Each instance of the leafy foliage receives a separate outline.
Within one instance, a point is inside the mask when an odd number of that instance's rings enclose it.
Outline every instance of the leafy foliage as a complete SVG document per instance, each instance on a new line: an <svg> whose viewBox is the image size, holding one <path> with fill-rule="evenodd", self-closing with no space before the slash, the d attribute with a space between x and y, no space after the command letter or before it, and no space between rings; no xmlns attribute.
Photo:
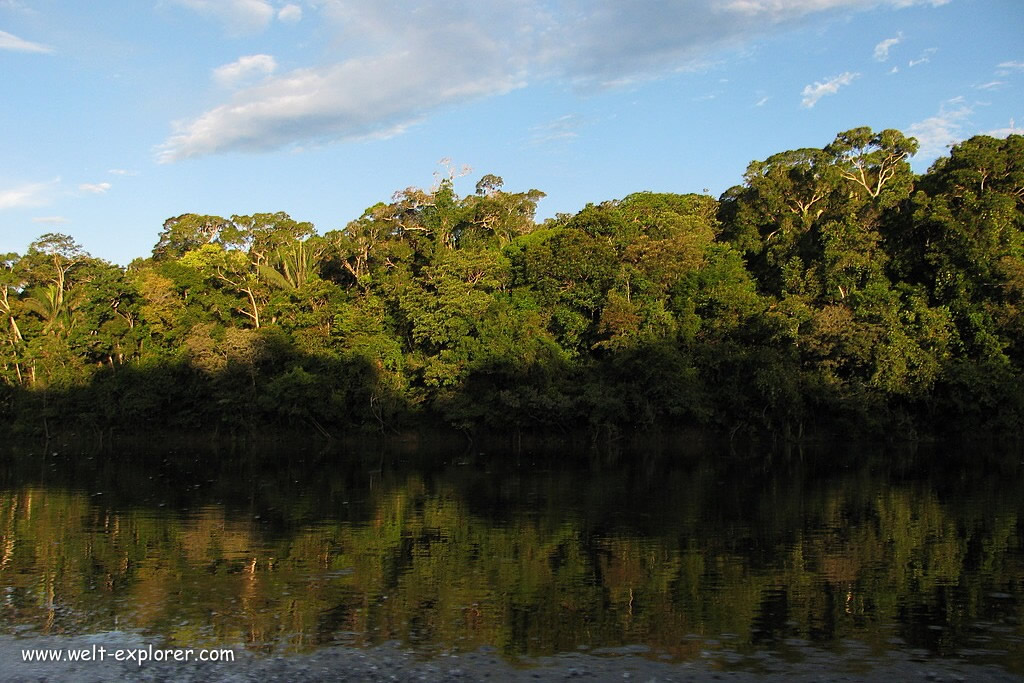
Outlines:
<svg viewBox="0 0 1024 683"><path fill-rule="evenodd" d="M91 257L68 235L45 234L23 254L5 255L0 270L0 418L28 430L48 429L50 418L101 428L147 424L224 426L233 429L300 423L325 434L340 428L392 429L440 420L462 429L589 428L596 434L660 425L759 431L794 436L820 429L915 435L949 429L1022 431L1024 417L1024 136L971 138L917 178L906 161L918 144L898 131L859 128L841 133L825 147L784 151L749 165L742 183L716 199L705 195L640 192L537 224L534 216L542 191L509 192L496 174L483 175L470 196L458 196L453 172L428 190L409 187L326 235L282 212L223 217L186 214L166 220L151 256L123 269Z"/></svg>

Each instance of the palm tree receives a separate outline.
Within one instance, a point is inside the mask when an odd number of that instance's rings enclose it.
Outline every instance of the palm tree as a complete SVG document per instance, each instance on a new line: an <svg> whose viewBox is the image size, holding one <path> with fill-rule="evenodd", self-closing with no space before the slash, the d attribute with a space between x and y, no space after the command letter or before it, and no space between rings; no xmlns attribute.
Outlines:
<svg viewBox="0 0 1024 683"><path fill-rule="evenodd" d="M84 296L80 290L73 289L67 292L55 284L51 284L37 291L34 296L27 297L24 301L26 308L40 316L44 323L44 332L66 337L74 327L80 318L76 309L82 303Z"/></svg>
<svg viewBox="0 0 1024 683"><path fill-rule="evenodd" d="M312 280L325 252L325 246L320 243L311 243L312 240L294 242L290 245L279 247L268 259L269 263L259 264L258 268L261 276L270 284L286 291L295 291Z"/></svg>

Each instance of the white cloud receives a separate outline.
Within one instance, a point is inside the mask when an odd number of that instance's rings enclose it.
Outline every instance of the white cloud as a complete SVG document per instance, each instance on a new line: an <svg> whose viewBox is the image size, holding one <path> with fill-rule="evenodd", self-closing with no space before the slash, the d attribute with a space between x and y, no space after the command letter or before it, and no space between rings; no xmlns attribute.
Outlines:
<svg viewBox="0 0 1024 683"><path fill-rule="evenodd" d="M1013 120L1007 128L994 128L991 130L987 130L982 134L991 137L1005 138L1011 135L1024 135L1024 128L1015 128Z"/></svg>
<svg viewBox="0 0 1024 683"><path fill-rule="evenodd" d="M896 37L886 39L877 44L874 49L873 56L876 61L886 61L889 56L889 52L891 48L899 44L902 40L902 33L898 33Z"/></svg>
<svg viewBox="0 0 1024 683"><path fill-rule="evenodd" d="M1000 81L996 80L975 86L976 89L983 90L990 90L997 89L1007 84L1005 81Z"/></svg>
<svg viewBox="0 0 1024 683"><path fill-rule="evenodd" d="M0 9L7 11L14 12L30 17L37 17L41 14L40 11L24 2L20 0L0 0Z"/></svg>
<svg viewBox="0 0 1024 683"><path fill-rule="evenodd" d="M234 62L219 67L213 70L212 78L219 84L226 87L230 87L261 76L267 76L275 72L277 68L277 63L273 56L264 54L242 56Z"/></svg>
<svg viewBox="0 0 1024 683"><path fill-rule="evenodd" d="M984 133L986 135L998 138L1005 138L1010 135L1024 135L1024 129L1018 129L1015 127L1015 123L1013 119L1011 119L1008 127L990 130Z"/></svg>
<svg viewBox="0 0 1024 683"><path fill-rule="evenodd" d="M442 105L505 92L520 86L522 82L514 75L488 70L483 59L474 70L467 64L451 64L441 53L425 60L418 54L407 52L376 58L349 60L327 68L297 70L238 92L231 102L211 110L191 122L178 125L178 130L160 149L157 160L166 162L223 151L264 151L283 147L298 141L322 141L388 137L404 130L425 112Z"/></svg>
<svg viewBox="0 0 1024 683"><path fill-rule="evenodd" d="M918 5L926 5L939 6L946 4L951 0L884 0L880 2L876 0L733 0L724 4L727 9L740 13L754 15L765 15L771 17L776 17L780 15L802 15L822 11L837 9L869 9L882 5L888 5L895 8L903 8Z"/></svg>
<svg viewBox="0 0 1024 683"><path fill-rule="evenodd" d="M1017 71L1024 71L1024 62L1018 61L1006 61L997 65L997 74L1003 76L1008 75L1012 72Z"/></svg>
<svg viewBox="0 0 1024 683"><path fill-rule="evenodd" d="M288 4L278 11L277 16L279 20L285 23L297 23L302 19L303 13L302 9L300 6L293 4Z"/></svg>
<svg viewBox="0 0 1024 683"><path fill-rule="evenodd" d="M859 73L849 72L844 73L830 78L822 82L816 82L810 85L805 86L801 94L803 98L801 102L801 106L807 108L812 108L823 96L836 94L840 88L848 85L860 75Z"/></svg>
<svg viewBox="0 0 1024 683"><path fill-rule="evenodd" d="M38 43L27 41L4 31L0 31L0 50L5 50L23 52L48 54L54 52L51 47Z"/></svg>
<svg viewBox="0 0 1024 683"><path fill-rule="evenodd" d="M569 141L578 137L583 121L578 114L566 114L552 121L534 126L530 130L529 145L537 146Z"/></svg>
<svg viewBox="0 0 1024 683"><path fill-rule="evenodd" d="M287 72L260 70L246 72L266 77L260 82L244 84L220 104L174 124L172 133L156 152L162 162L230 151L260 151L317 143L394 135L440 108L539 82L556 82L584 90L621 87L674 74L720 59L720 52L740 47L755 37L782 30L813 13L823 11L852 11L935 3L924 0L665 0L625 3L620 0L493 0L421 0L413 5L404 0L316 0L318 19L330 42L322 64ZM172 0L207 14L233 18L235 26L264 27L275 11L282 22L299 14L284 0L272 7L268 0ZM807 93L810 107L822 94Z"/></svg>
<svg viewBox="0 0 1024 683"><path fill-rule="evenodd" d="M723 90L715 90L704 94L695 96L691 98L692 101L697 102L713 101L719 97L723 94Z"/></svg>
<svg viewBox="0 0 1024 683"><path fill-rule="evenodd" d="M123 176L138 176L138 171L123 169L111 169L107 172L112 175Z"/></svg>
<svg viewBox="0 0 1024 683"><path fill-rule="evenodd" d="M42 216L38 217L32 217L31 222L39 224L48 224L52 225L65 224L69 222L68 218L61 216Z"/></svg>
<svg viewBox="0 0 1024 683"><path fill-rule="evenodd" d="M230 33L235 35L256 33L267 27L274 15L274 7L266 0L171 0L177 4L186 7L204 15L212 17L222 22Z"/></svg>
<svg viewBox="0 0 1024 683"><path fill-rule="evenodd" d="M915 158L929 161L942 154L952 145L961 140L961 130L973 112L973 108L967 104L963 97L956 97L941 104L939 114L910 125L907 132L919 141L919 150Z"/></svg>
<svg viewBox="0 0 1024 683"><path fill-rule="evenodd" d="M77 189L94 194L102 194L107 192L113 186L109 183L105 182L99 183L84 183L79 185Z"/></svg>
<svg viewBox="0 0 1024 683"><path fill-rule="evenodd" d="M7 189L0 189L0 210L14 208L37 207L45 205L51 201L53 192L61 180L57 178L51 181L35 183L30 183Z"/></svg>
<svg viewBox="0 0 1024 683"><path fill-rule="evenodd" d="M937 52L937 48L927 48L921 55L918 59L908 61L908 67L914 67L919 65L924 64L929 62L932 55L933 55Z"/></svg>
<svg viewBox="0 0 1024 683"><path fill-rule="evenodd" d="M754 106L758 107L762 107L763 106L770 100L770 96L764 96L756 102Z"/></svg>

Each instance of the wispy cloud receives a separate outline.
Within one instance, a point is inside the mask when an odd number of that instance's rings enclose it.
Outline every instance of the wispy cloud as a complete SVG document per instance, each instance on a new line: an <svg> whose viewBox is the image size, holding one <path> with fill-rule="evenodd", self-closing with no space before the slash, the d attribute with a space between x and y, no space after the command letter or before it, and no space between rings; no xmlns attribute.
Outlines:
<svg viewBox="0 0 1024 683"><path fill-rule="evenodd" d="M111 189L112 185L106 182L102 182L98 183L83 183L78 186L79 190L95 194L101 194L105 193Z"/></svg>
<svg viewBox="0 0 1024 683"><path fill-rule="evenodd" d="M537 146L573 140L579 136L579 131L583 123L582 118L576 114L566 114L552 121L534 126L530 130L530 137L528 143L533 146Z"/></svg>
<svg viewBox="0 0 1024 683"><path fill-rule="evenodd" d="M280 9L277 14L279 20L285 23L296 23L302 20L303 14L302 8L298 5L292 4L288 4Z"/></svg>
<svg viewBox="0 0 1024 683"><path fill-rule="evenodd" d="M722 95L724 91L722 90L715 90L701 95L697 95L692 98L692 101L698 102L711 101L716 99Z"/></svg>
<svg viewBox="0 0 1024 683"><path fill-rule="evenodd" d="M919 65L928 63L933 55L939 50L935 47L926 49L922 52L921 56L908 62L908 67L915 67Z"/></svg>
<svg viewBox="0 0 1024 683"><path fill-rule="evenodd" d="M764 96L757 101L754 106L757 107L761 107L763 106L771 99L770 96Z"/></svg>
<svg viewBox="0 0 1024 683"><path fill-rule="evenodd" d="M836 94L843 87L848 85L861 74L853 72L844 72L842 74L829 78L824 81L805 86L801 94L803 98L801 102L801 106L807 108L812 108L822 97Z"/></svg>
<svg viewBox="0 0 1024 683"><path fill-rule="evenodd" d="M998 89L1006 85L1006 81L1000 81L996 80L974 86L976 89L983 90L991 90Z"/></svg>
<svg viewBox="0 0 1024 683"><path fill-rule="evenodd" d="M139 174L138 171L123 169L111 169L107 171L109 174L119 176L136 176Z"/></svg>
<svg viewBox="0 0 1024 683"><path fill-rule="evenodd" d="M721 51L737 49L755 38L791 27L817 11L851 11L935 4L932 0L666 0L624 4L621 0L490 0L484 4L467 0L422 0L411 7L400 0L318 0L315 5L322 30L342 56L313 66L285 72L249 70L263 79L243 86L219 104L173 125L172 135L156 150L161 163L225 152L252 152L396 134L439 109L477 98L493 96L536 83L553 82L583 91L622 87L671 75L720 58ZM265 28L275 15L282 22L302 18L300 4L263 0L168 0L225 21L237 33ZM820 94L810 89L804 97L809 106L856 75L846 73L834 84L824 83ZM223 76L231 82L233 70Z"/></svg>
<svg viewBox="0 0 1024 683"><path fill-rule="evenodd" d="M51 181L23 184L12 188L0 189L0 209L6 209L44 206L51 201L54 192L60 182L59 177Z"/></svg>
<svg viewBox="0 0 1024 683"><path fill-rule="evenodd" d="M490 35L477 24L448 16L446 24L425 32L414 22L399 22L406 33L393 37L376 4L365 17L347 17L349 28L377 43L389 36L397 42L397 50L384 43L384 54L353 58L322 67L299 69L270 77L256 85L237 91L230 101L212 109L193 120L176 124L176 132L158 150L158 161L167 162L226 151L264 151L299 144L386 137L400 133L435 108L485 96L501 94L525 85L515 36Z"/></svg>
<svg viewBox="0 0 1024 683"><path fill-rule="evenodd" d="M896 37L888 38L882 41L875 46L873 54L875 61L886 61L889 57L889 52L891 48L899 44L903 38L901 31Z"/></svg>
<svg viewBox="0 0 1024 683"><path fill-rule="evenodd" d="M1010 119L1009 126L992 130L985 132L985 135L998 138L1005 138L1010 135L1024 135L1024 129L1019 129L1015 127L1015 123L1013 119Z"/></svg>
<svg viewBox="0 0 1024 683"><path fill-rule="evenodd" d="M952 145L961 140L961 130L973 112L973 109L962 96L941 103L939 113L909 126L908 133L919 141L919 150L916 157L925 161L929 161L942 154Z"/></svg>
<svg viewBox="0 0 1024 683"><path fill-rule="evenodd" d="M193 10L199 13L216 19L222 22L229 33L235 35L249 34L261 31L268 26L275 14L273 6L266 0L171 0L176 4Z"/></svg>
<svg viewBox="0 0 1024 683"><path fill-rule="evenodd" d="M37 12L18 0L0 0L0 9L20 12L26 14L33 14Z"/></svg>
<svg viewBox="0 0 1024 683"><path fill-rule="evenodd" d="M952 0L890 0L886 2L879 2L872 0L732 0L725 5L728 9L739 12L767 16L777 16L784 13L805 14L839 8L860 9L870 9L881 4L889 5L896 8L902 8L920 5L940 6L947 4Z"/></svg>
<svg viewBox="0 0 1024 683"><path fill-rule="evenodd" d="M265 54L258 54L240 57L237 61L219 67L213 70L213 79L219 84L225 87L231 87L256 78L270 75L276 71L277 63L273 56Z"/></svg>
<svg viewBox="0 0 1024 683"><path fill-rule="evenodd" d="M65 224L69 222L68 218L61 216L41 216L39 217L34 217L30 220L34 223L52 225Z"/></svg>
<svg viewBox="0 0 1024 683"><path fill-rule="evenodd" d="M0 31L0 50L5 50L22 52L48 54L54 51L51 47L38 43L29 41L4 31Z"/></svg>
<svg viewBox="0 0 1024 683"><path fill-rule="evenodd" d="M997 75L1004 76L1010 75L1011 73L1019 71L1024 71L1024 62L1020 61L1006 61L997 65Z"/></svg>

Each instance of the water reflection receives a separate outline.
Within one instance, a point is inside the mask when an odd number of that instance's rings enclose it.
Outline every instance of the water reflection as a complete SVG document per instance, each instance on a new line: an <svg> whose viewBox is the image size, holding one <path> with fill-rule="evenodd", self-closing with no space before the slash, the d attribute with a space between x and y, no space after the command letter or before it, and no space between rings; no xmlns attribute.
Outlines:
<svg viewBox="0 0 1024 683"><path fill-rule="evenodd" d="M641 648L655 656L687 661L713 650L746 667L755 666L759 651L799 659L812 646L870 659L893 649L997 663L1024 674L1024 485L1019 457L957 460L934 453L811 453L765 462L764 458L643 453L622 456L617 463L578 459L479 457L476 462L431 456L410 464L408 455L237 453L190 452L160 455L9 455L0 478L0 613L7 630L70 634L135 628L181 648L240 644L267 651L302 651L333 643L367 645L398 640L426 654L491 646L510 656Z"/></svg>

